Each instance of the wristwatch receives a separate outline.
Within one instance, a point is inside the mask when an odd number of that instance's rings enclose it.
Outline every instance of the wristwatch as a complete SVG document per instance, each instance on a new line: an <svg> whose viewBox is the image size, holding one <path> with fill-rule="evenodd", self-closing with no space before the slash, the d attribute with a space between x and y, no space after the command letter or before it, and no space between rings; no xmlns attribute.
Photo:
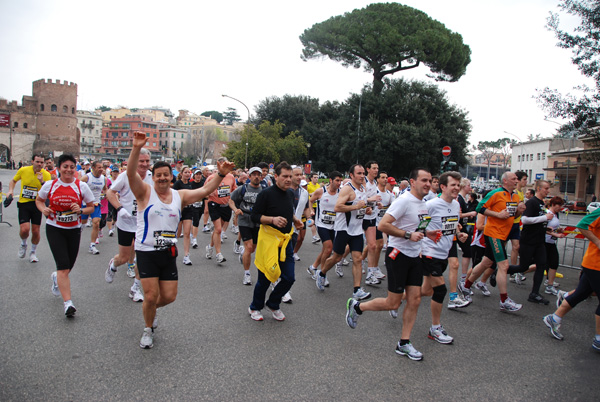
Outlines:
<svg viewBox="0 0 600 402"><path fill-rule="evenodd" d="M409 231L405 231L404 238L408 240L410 240L412 234L413 233Z"/></svg>

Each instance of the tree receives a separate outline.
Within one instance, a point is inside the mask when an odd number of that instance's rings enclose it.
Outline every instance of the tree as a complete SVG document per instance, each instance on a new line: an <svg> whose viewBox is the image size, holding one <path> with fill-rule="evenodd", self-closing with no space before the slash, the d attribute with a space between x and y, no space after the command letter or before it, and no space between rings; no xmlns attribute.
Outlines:
<svg viewBox="0 0 600 402"><path fill-rule="evenodd" d="M465 74L467 66L470 62L470 48L463 43L462 36L449 30L441 23L432 19L426 14L416 9L396 3L378 3L341 15L332 17L326 21L315 24L301 35L300 39L304 47L301 57L304 61L315 58L328 57L335 61L341 62L343 66L358 68L363 66L365 71L373 73L373 89L376 95L380 94L384 84L383 80L385 76L400 71L418 67L421 63L427 66L436 80L454 82Z"/></svg>
<svg viewBox="0 0 600 402"><path fill-rule="evenodd" d="M223 141L226 139L226 135L221 128L209 126L200 129L196 135L192 135L184 144L182 150L183 154L188 157L199 158L202 162L211 157L211 152L214 148L215 141Z"/></svg>
<svg viewBox="0 0 600 402"><path fill-rule="evenodd" d="M105 112L110 110L113 109L104 105L102 105L98 107L97 106L96 110L100 110L101 112Z"/></svg>
<svg viewBox="0 0 600 402"><path fill-rule="evenodd" d="M203 116L206 116L211 118L215 120L219 123L220 123L223 121L224 117L222 113L217 111L206 111L200 114Z"/></svg>
<svg viewBox="0 0 600 402"><path fill-rule="evenodd" d="M477 150L481 152L487 162L488 171L487 174L487 179L490 180L490 167L491 161L506 145L511 143L511 140L507 138L503 138L493 141L480 141L477 146ZM504 156L504 166L506 167L507 164L506 161L507 156Z"/></svg>
<svg viewBox="0 0 600 402"><path fill-rule="evenodd" d="M227 126L228 125L233 125L233 123L241 120L240 116L238 114L236 109L231 107L228 107L226 111L223 114L223 118L225 121Z"/></svg>
<svg viewBox="0 0 600 402"><path fill-rule="evenodd" d="M259 102L253 122L257 125L264 121L279 121L284 123L282 136L286 136L292 132L297 132L303 136L302 130L306 123L313 123L318 124L322 123L320 109L319 100L308 96L294 96L287 94L282 97L273 96Z"/></svg>
<svg viewBox="0 0 600 402"><path fill-rule="evenodd" d="M507 171L509 165L511 164L512 151L513 147L519 143L515 140L507 138L503 138L499 140L501 146L499 152L502 156L503 169Z"/></svg>

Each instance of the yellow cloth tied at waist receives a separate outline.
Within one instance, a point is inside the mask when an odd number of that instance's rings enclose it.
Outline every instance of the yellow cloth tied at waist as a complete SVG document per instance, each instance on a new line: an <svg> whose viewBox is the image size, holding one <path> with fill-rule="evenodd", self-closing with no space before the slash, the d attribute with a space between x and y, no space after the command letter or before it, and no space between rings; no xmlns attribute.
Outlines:
<svg viewBox="0 0 600 402"><path fill-rule="evenodd" d="M281 276L281 270L279 265L279 261L285 261L286 257L286 248L288 243L291 239L293 232L293 227L289 233L285 234L270 226L261 224L259 231L254 264L266 277L269 281L274 282ZM278 257L278 249L281 248L281 250Z"/></svg>

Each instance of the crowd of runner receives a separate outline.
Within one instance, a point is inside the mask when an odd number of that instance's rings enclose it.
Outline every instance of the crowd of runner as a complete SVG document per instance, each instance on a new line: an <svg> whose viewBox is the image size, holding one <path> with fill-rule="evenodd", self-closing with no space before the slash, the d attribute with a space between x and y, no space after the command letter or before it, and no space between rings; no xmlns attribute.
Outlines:
<svg viewBox="0 0 600 402"><path fill-rule="evenodd" d="M320 244L320 254L305 270L315 282L315 298L329 286L328 272L343 278L345 267L351 264L352 284L346 303L346 324L354 330L364 311L387 311L395 320L403 303L401 335L395 353L420 361L423 357L410 340L422 298L430 299L431 321L428 337L444 345L454 340L442 323L452 320L442 311L467 308L473 301L474 290L487 297L492 295L487 285L498 288L500 312L515 313L524 306L508 296L508 282L524 285L527 272L533 271L528 302L549 305L547 295L556 296L556 311L542 318L554 338L563 340L560 328L565 314L592 294L600 295L600 209L584 217L577 226L589 242L577 288L566 293L556 280L559 257L555 240L565 236L560 227L559 213L564 202L559 196L547 200L551 183L538 179L531 194L523 194L528 178L525 172L506 172L501 179L501 186L478 200L468 180L455 171L434 176L425 168L415 168L405 180L397 182L374 161L350 166L347 172L332 171L321 185L315 172L306 175L302 167L281 162L271 170L265 162L244 171L221 157L215 167L189 168L178 160L174 168L166 162L151 162L144 133L135 132L129 159L120 166L107 160L79 163L74 157L63 153L57 161L34 154L31 165L20 168L11 181L4 206L10 206L17 182L21 181L18 210L20 244L17 256L36 264L42 214L46 219L46 234L57 270L51 274L51 293L63 298L65 316L72 318L77 310L71 298L69 275L75 266L84 224L90 227L89 253L105 260L105 281L112 284L120 267L127 264L127 276L133 280L128 296L135 302L142 302L144 328L139 347L152 349L157 320L157 309L173 302L177 294L177 260L192 266L191 249L199 249L198 232L210 233L210 240L204 250L205 261L213 259L218 266L226 262L222 250L229 226L233 237L233 252L239 256L241 285L252 286L252 266L257 268L257 278L248 311L251 320L264 321L262 310L266 309L276 321L286 320L280 304L291 302L297 264L307 229L312 244ZM108 236L118 236L118 251L114 256L98 245L108 225ZM387 282L387 297L372 298L368 287ZM600 302L595 314L596 332L592 346L600 351ZM508 257L505 246L510 240L512 253ZM379 266L383 251L385 273Z"/></svg>

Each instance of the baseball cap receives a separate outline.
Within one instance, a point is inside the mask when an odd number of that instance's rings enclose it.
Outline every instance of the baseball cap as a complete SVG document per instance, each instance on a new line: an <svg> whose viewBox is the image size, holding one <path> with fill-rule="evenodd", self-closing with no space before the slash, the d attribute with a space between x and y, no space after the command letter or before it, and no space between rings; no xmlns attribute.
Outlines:
<svg viewBox="0 0 600 402"><path fill-rule="evenodd" d="M248 171L248 175L250 175L255 172L258 172L262 174L262 169L258 167L253 167Z"/></svg>
<svg viewBox="0 0 600 402"><path fill-rule="evenodd" d="M395 178L391 177L388 177L387 179L387 183L392 185L396 185L397 184Z"/></svg>
<svg viewBox="0 0 600 402"><path fill-rule="evenodd" d="M177 160L176 163L184 163L184 161L182 160Z"/></svg>
<svg viewBox="0 0 600 402"><path fill-rule="evenodd" d="M306 186L308 183L307 184L306 180L301 180L300 186Z"/></svg>

